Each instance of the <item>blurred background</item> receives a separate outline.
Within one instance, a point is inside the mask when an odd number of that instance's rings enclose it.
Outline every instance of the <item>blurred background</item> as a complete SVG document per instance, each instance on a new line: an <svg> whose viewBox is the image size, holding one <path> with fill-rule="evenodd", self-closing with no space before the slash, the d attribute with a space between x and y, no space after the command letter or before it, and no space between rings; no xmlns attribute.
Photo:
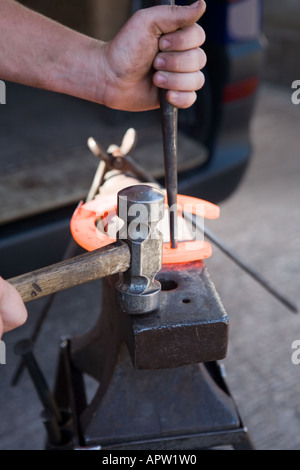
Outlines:
<svg viewBox="0 0 300 470"><path fill-rule="evenodd" d="M300 219L300 173L299 140L300 106L292 103L292 83L300 78L300 3L296 0L240 0L233 2L222 0L207 0L207 11L202 22L207 34L206 50L208 57L206 84L194 107L179 114L179 192L216 202L221 206L221 218L208 225L220 238L296 304L300 305L299 291ZM132 156L163 183L163 173L159 115L155 112L134 114L111 111L95 104L7 82L7 105L0 107L0 196L0 273L5 279L60 260L70 239L69 222L78 201L85 198L98 162L87 148L86 141L92 134L105 148L111 143L119 144L128 126L138 130L138 144ZM292 342L300 339L300 317L292 314L213 245L213 255L206 264L230 319L230 335L228 356L224 362L229 386L257 449L285 450L300 449L300 367L292 363ZM12 347L18 339L30 336L45 300L29 304L29 319L26 326L4 336L7 347L7 365L0 367L1 380L0 397L0 449L43 449L44 431L39 416L41 406L26 372L17 387L11 387L11 380L18 362ZM36 354L49 383L53 384L60 336L76 334L92 327L99 313L102 283L98 282L59 294L43 327L36 345ZM22 3L72 28L105 41L112 39L125 22L137 9L153 5L150 1L112 0L30 0ZM154 165L151 157L154 153L157 157Z"/></svg>

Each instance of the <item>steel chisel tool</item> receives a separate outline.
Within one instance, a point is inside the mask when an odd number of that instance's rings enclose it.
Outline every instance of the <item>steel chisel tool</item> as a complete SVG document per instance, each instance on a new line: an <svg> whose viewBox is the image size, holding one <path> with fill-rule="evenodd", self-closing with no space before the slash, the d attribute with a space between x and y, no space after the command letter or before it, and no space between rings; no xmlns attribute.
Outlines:
<svg viewBox="0 0 300 470"><path fill-rule="evenodd" d="M162 127L165 174L165 183L167 194L167 198L169 209L170 235L170 242L171 248L177 248L177 198L178 186L177 163L177 138L178 116L178 109L172 105L167 100L167 90L160 89L160 102L162 121ZM161 0L156 3L163 5L175 5L175 0Z"/></svg>

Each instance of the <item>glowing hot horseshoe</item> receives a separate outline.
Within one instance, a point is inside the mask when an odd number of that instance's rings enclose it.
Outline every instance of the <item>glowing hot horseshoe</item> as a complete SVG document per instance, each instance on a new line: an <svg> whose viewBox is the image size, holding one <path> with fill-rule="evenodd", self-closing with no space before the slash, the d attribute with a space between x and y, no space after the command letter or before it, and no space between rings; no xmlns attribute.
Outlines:
<svg viewBox="0 0 300 470"><path fill-rule="evenodd" d="M117 210L116 195L110 196L99 197L85 204L81 203L77 208L71 220L70 226L72 235L75 241L82 247L88 251L92 251L110 244L117 240L111 237L106 233L97 227L99 220L104 220L110 217L116 216ZM209 258L212 253L211 245L207 242L203 240L194 240L190 241L179 241L177 249L172 249L169 243L164 243L163 252L163 264L170 264L190 262ZM220 214L220 210L218 206L203 200L183 195L178 195L177 202L177 208L179 213L186 212L209 219L217 219Z"/></svg>

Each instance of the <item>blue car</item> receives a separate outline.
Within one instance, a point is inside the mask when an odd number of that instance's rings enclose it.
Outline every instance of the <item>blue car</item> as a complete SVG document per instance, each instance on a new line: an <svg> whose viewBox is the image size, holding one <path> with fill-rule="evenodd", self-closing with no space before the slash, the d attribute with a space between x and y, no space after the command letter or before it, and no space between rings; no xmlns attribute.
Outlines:
<svg viewBox="0 0 300 470"><path fill-rule="evenodd" d="M204 46L208 59L205 71L206 79L205 87L199 93L199 97L194 107L189 110L182 112L180 125L195 139L200 141L207 150L207 161L195 171L180 176L180 185L183 193L200 197L215 202L219 202L225 199L236 189L247 167L251 154L251 140L249 134L249 129L254 106L257 89L260 81L260 74L264 53L264 41L262 33L262 0L207 0L207 10L201 23L205 30L207 39ZM177 2L183 4L188 2Z"/></svg>

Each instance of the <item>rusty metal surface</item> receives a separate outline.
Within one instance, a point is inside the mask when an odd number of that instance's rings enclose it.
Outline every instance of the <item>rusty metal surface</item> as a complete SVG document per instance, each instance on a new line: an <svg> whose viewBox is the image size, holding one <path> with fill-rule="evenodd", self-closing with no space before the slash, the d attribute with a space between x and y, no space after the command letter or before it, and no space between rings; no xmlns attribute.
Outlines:
<svg viewBox="0 0 300 470"><path fill-rule="evenodd" d="M119 346L123 341L127 344L135 369L159 369L174 368L187 364L219 360L223 359L226 355L228 343L229 323L227 315L204 265L201 261L184 266L163 269L158 276L162 283L161 306L156 312L145 315L128 315L121 311L114 299L114 293L117 276L112 276L104 282L102 311L97 323L93 329L83 336L78 336L72 343L72 357L77 367L103 383L103 373L112 374L112 369L116 361Z"/></svg>
<svg viewBox="0 0 300 470"><path fill-rule="evenodd" d="M229 319L202 261L181 265L174 265L162 268L157 278L162 283L161 304L155 315L131 319L130 325L132 333L128 338L127 342L132 358L134 366L139 369L153 369L177 367L187 364L219 360L223 359L226 355L228 343L229 327Z"/></svg>

